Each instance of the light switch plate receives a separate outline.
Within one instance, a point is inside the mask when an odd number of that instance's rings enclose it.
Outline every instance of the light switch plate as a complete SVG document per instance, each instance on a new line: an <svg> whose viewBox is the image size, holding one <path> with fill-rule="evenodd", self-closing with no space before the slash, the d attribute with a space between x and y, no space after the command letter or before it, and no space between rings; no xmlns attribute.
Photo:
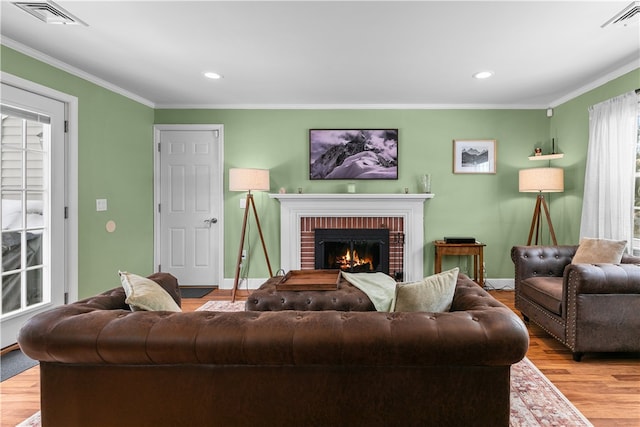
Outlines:
<svg viewBox="0 0 640 427"><path fill-rule="evenodd" d="M96 211L107 211L107 199L96 199Z"/></svg>

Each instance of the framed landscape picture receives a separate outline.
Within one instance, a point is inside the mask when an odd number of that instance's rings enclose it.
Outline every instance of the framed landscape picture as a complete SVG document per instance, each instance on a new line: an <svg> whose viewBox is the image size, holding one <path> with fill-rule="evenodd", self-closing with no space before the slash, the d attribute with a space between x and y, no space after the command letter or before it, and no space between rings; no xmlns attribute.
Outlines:
<svg viewBox="0 0 640 427"><path fill-rule="evenodd" d="M496 174L496 140L453 140L453 174Z"/></svg>
<svg viewBox="0 0 640 427"><path fill-rule="evenodd" d="M357 180L377 179L382 180L398 180L398 129L310 129L309 134L309 160L310 180L329 180L334 179Z"/></svg>

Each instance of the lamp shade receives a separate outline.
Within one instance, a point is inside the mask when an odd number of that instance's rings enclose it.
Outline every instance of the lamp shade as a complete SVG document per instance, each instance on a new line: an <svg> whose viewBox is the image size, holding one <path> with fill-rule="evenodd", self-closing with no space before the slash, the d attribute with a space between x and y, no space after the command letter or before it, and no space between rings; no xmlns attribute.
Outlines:
<svg viewBox="0 0 640 427"><path fill-rule="evenodd" d="M229 169L229 191L266 191L270 189L269 169L256 169L234 168Z"/></svg>
<svg viewBox="0 0 640 427"><path fill-rule="evenodd" d="M519 171L519 192L564 192L564 172L562 168L533 168L531 169L524 169Z"/></svg>

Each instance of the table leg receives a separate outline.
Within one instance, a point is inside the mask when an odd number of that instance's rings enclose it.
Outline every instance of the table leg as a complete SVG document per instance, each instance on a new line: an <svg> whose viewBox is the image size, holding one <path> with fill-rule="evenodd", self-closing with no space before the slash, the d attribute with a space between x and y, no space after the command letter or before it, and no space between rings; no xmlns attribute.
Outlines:
<svg viewBox="0 0 640 427"><path fill-rule="evenodd" d="M483 248L480 248L479 254L480 264L479 279L480 279L478 283L482 287L484 287L484 269L483 252Z"/></svg>
<svg viewBox="0 0 640 427"><path fill-rule="evenodd" d="M471 257L473 257L474 278L474 280L476 283L480 283L478 281L478 256L479 255L475 254Z"/></svg>

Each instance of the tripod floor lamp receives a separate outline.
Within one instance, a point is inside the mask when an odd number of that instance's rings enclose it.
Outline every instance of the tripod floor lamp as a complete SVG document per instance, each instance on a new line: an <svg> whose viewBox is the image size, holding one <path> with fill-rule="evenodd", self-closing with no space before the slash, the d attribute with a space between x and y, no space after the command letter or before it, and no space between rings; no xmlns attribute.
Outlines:
<svg viewBox="0 0 640 427"><path fill-rule="evenodd" d="M530 229L527 245L531 244L533 234L535 229L535 244L538 245L540 233L541 214L541 210L544 209L545 214L553 244L557 246L557 242L548 207L543 195L543 193L564 191L564 178L563 169L559 168L540 168L524 169L519 171L519 192L533 192L538 193Z"/></svg>
<svg viewBox="0 0 640 427"><path fill-rule="evenodd" d="M245 208L235 273L234 285L232 293L232 302L235 302L236 293L238 288L243 249L247 226L247 222L250 208L253 212L260 238L270 276L274 276L273 275L262 231L253 196L252 191L268 191L270 187L269 178L269 170L263 169L251 169L233 168L229 170L229 191L247 191Z"/></svg>

